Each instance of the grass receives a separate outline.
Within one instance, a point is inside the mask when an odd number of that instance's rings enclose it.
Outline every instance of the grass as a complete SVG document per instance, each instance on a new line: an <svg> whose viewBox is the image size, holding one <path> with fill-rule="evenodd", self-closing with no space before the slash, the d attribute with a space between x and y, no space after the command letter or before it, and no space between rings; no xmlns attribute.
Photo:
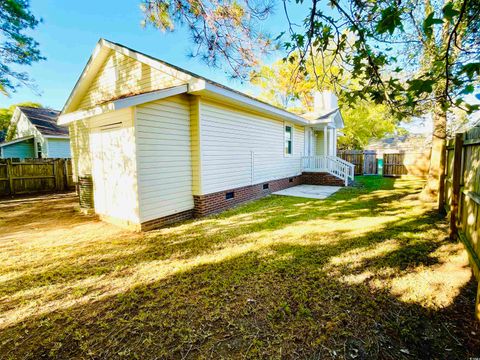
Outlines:
<svg viewBox="0 0 480 360"><path fill-rule="evenodd" d="M480 355L480 325L473 320L475 289L465 252L461 245L447 241L447 223L434 212L433 205L417 200L423 182L416 180L398 180L375 177L359 177L357 186L343 189L327 200L271 196L214 216L143 234L134 234L73 212L75 198L67 195L0 202L0 291L0 358L41 358L258 358L359 359L466 358Z"/></svg>

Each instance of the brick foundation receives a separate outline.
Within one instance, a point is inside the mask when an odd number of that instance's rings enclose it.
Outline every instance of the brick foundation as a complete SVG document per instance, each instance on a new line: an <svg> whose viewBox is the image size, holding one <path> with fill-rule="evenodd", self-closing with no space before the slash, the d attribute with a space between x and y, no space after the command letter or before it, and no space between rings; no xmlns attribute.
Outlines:
<svg viewBox="0 0 480 360"><path fill-rule="evenodd" d="M194 209L189 210L170 215L160 218L148 221L141 224L140 227L141 231L146 231L156 229L182 221L187 220L193 218Z"/></svg>
<svg viewBox="0 0 480 360"><path fill-rule="evenodd" d="M208 194L204 195L194 195L194 205L195 203L194 214L195 217L200 217L219 212L250 200L257 199L277 191L302 184L302 176L295 176L293 177L270 181L263 183ZM233 192L233 198L227 199L225 194ZM264 184L268 184L268 189L263 189Z"/></svg>
<svg viewBox="0 0 480 360"><path fill-rule="evenodd" d="M203 195L194 195L194 209L189 210L145 222L140 225L141 231L146 231L165 226L194 217L201 217L212 214L217 213L245 202L261 198L274 192L302 184L317 185L345 186L343 180L327 173L309 172L305 172L300 175L242 187ZM233 193L233 198L227 198L227 193ZM267 183L268 187L263 189Z"/></svg>
<svg viewBox="0 0 480 360"><path fill-rule="evenodd" d="M316 172L302 172L302 183L312 185L319 185L342 186L346 186L343 180L335 176L328 173Z"/></svg>

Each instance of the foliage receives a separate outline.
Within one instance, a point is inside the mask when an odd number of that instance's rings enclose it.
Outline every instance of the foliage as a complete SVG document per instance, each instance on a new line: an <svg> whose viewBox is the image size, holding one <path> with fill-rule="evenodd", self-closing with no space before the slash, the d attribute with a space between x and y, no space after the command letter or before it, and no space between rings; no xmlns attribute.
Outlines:
<svg viewBox="0 0 480 360"><path fill-rule="evenodd" d="M388 135L395 135L405 134L406 131L398 126L398 119L393 116L388 106L384 104L376 104L367 100L359 100L353 105L344 104L341 110L345 125L344 129L341 130L344 135L338 138L338 147L344 149L363 149L371 140L380 139Z"/></svg>
<svg viewBox="0 0 480 360"><path fill-rule="evenodd" d="M288 6L284 6L286 21L285 31L278 37L265 40L269 36L259 31L261 23L273 10L272 2L258 1L239 1L227 2L216 0L203 1L167 0L144 1L145 20L165 30L172 30L174 22L187 23L199 52L208 63L216 64L219 58L225 60L236 76L247 76L251 67L258 64L257 59L280 44L289 53L284 59L296 64L300 73L307 71L308 61L334 54L333 64L340 65L338 74L329 74L330 82L336 84L335 78L347 73L361 85L357 90L345 92L345 98L353 104L358 98L370 98L379 103L387 103L396 113L420 114L429 102L441 100L444 107L461 106L472 112L476 107L462 102L463 95L473 92L480 73L478 29L479 31L480 5L476 0L414 1L394 2L386 0L374 1L349 1L345 3L334 0L329 1L330 10L321 7L322 1L314 0L306 15L302 25L295 24L289 19ZM303 0L297 0L296 4L303 4Z"/></svg>
<svg viewBox="0 0 480 360"><path fill-rule="evenodd" d="M14 131L12 130L7 133L8 130L10 125L10 121L16 108L16 107L20 106L37 107L37 108L42 107L42 105L38 103L34 102L23 102L16 104L12 105L7 108L0 108L0 132L4 132L5 135L6 133L6 138L7 140L11 139L14 135Z"/></svg>
<svg viewBox="0 0 480 360"><path fill-rule="evenodd" d="M214 0L205 1L163 0L156 1L142 0L141 7L145 14L144 26L150 24L163 31L172 31L175 27L175 22L187 25L191 32L195 47L191 55L200 57L210 65L217 66L219 59L227 62L232 72L233 77L242 76L246 70L258 65L259 54L265 54L273 47L273 42L270 36L261 30L260 24L268 15L272 8L273 0L261 1L261 3Z"/></svg>
<svg viewBox="0 0 480 360"><path fill-rule="evenodd" d="M40 21L29 11L30 4L29 0L2 0L0 3L0 93L7 95L14 90L21 84L32 86L31 81L26 72L19 72L11 68L11 65L18 66L30 65L35 62L45 59L40 53L37 42L29 35L24 32L35 29Z"/></svg>
<svg viewBox="0 0 480 360"><path fill-rule="evenodd" d="M0 221L6 243L0 254L0 317L0 353L4 359L84 359L148 359L152 358L183 359L239 358L260 359L423 359L442 358L447 353L448 358L464 359L478 355L480 324L473 319L474 287L466 253L461 244L448 242L447 233L448 224L432 211L432 205L418 202L422 181L369 176L356 178L357 186L343 189L325 200L272 196L240 206L218 215L186 222L155 231L132 233L74 212L77 199L58 195L36 201L18 199L0 202Z"/></svg>

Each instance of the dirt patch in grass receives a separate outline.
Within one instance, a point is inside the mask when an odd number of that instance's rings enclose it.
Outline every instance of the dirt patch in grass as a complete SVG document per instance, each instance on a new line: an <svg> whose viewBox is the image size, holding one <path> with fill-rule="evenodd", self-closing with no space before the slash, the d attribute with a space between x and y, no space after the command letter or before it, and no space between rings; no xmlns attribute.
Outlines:
<svg viewBox="0 0 480 360"><path fill-rule="evenodd" d="M143 234L131 233L74 212L75 199L69 195L38 198L34 201L0 203L0 355L6 358L245 358L312 358L359 359L466 358L480 355L480 325L473 320L475 286L462 245L447 241L447 223L435 213L433 205L420 202L417 197L422 185L421 181L360 177L356 187L343 189L329 199L319 200L271 196L218 215Z"/></svg>

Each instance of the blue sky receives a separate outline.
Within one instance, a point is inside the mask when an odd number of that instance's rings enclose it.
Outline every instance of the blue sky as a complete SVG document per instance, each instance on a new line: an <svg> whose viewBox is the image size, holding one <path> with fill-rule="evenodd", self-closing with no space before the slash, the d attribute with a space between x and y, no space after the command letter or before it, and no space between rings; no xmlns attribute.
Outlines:
<svg viewBox="0 0 480 360"><path fill-rule="evenodd" d="M34 94L31 89L24 87L19 89L8 98L0 95L0 108L24 101L34 101L56 109L61 109L88 59L99 38L103 38L120 43L194 72L216 81L243 91L247 90L247 85L229 79L223 71L210 68L197 58L188 58L188 52L192 45L188 32L180 28L173 33L163 33L157 29L141 27L142 13L140 9L140 0L90 0L78 1L46 0L31 0L31 9L36 16L44 19L32 35L40 44L41 51L47 60L22 69L28 72L41 92L40 96ZM285 19L280 5L274 14L265 24L271 34L279 34L284 27ZM299 6L295 6L294 18L301 13Z"/></svg>

